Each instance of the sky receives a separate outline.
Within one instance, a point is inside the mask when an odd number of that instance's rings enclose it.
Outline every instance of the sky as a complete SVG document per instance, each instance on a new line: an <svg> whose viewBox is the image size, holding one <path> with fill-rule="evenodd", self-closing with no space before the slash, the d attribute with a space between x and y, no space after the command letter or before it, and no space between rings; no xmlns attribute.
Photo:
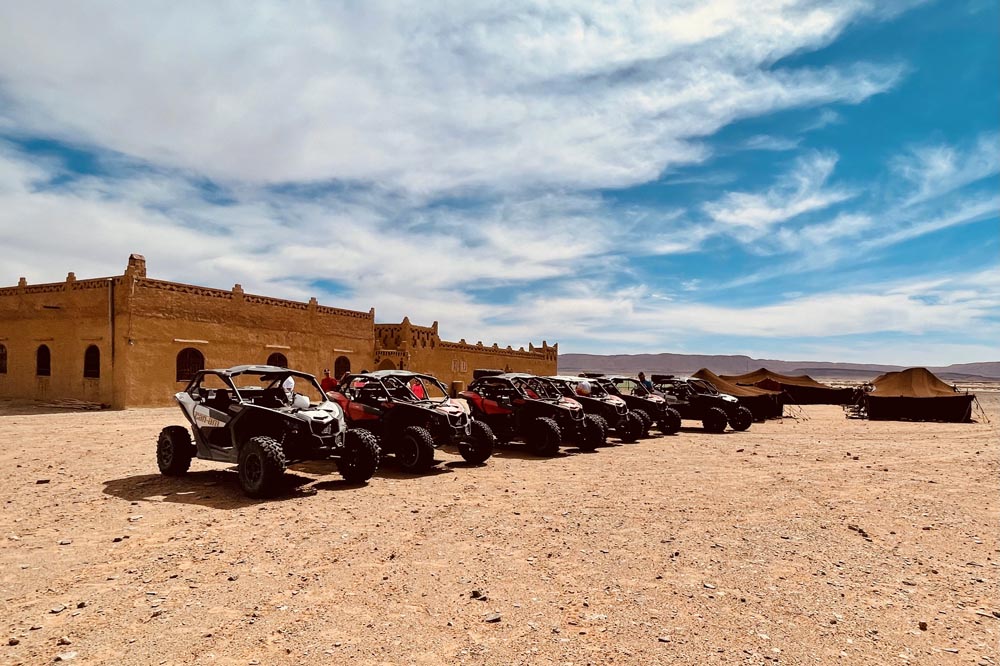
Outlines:
<svg viewBox="0 0 1000 666"><path fill-rule="evenodd" d="M560 352L738 354L767 358L928 365L1000 360L1000 3L992 1L760 0L750 12L742 0L650 2L321 2L60 2L0 3L0 284L35 283L121 274L130 252L145 255L150 277L289 298L375 312L377 321L440 322L441 337L519 345L559 342Z"/></svg>

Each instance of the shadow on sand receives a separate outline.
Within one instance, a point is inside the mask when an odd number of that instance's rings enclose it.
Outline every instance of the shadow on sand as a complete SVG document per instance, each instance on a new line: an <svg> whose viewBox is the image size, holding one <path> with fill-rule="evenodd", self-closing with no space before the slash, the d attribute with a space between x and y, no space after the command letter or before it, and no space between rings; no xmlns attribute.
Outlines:
<svg viewBox="0 0 1000 666"><path fill-rule="evenodd" d="M681 433L690 433L711 435L715 436L729 434L734 431L728 430L721 433L711 433L707 431L702 427L698 426L682 426L678 432Z"/></svg>
<svg viewBox="0 0 1000 666"><path fill-rule="evenodd" d="M363 488L365 484L351 484L339 478L314 483L315 479L294 473L301 470L299 465L293 465L282 477L282 488L274 497L266 499L255 499L244 496L233 468L189 472L182 476L172 477L155 474L139 475L106 481L103 492L126 501L157 501L195 505L219 509L236 509L265 502L279 502L314 495L318 490L335 491Z"/></svg>
<svg viewBox="0 0 1000 666"><path fill-rule="evenodd" d="M556 454L549 456L541 456L530 452L526 446L517 442L512 443L498 444L494 449L493 457L527 460L530 461L540 461L570 457L582 453L587 453L578 448L574 447L561 448Z"/></svg>

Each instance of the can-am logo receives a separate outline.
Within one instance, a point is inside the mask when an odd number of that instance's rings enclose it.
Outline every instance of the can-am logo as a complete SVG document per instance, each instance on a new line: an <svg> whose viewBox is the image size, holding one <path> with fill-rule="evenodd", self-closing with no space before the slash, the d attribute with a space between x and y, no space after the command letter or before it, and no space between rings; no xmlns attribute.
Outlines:
<svg viewBox="0 0 1000 666"><path fill-rule="evenodd" d="M225 424L223 422L209 415L207 412L197 408L194 415L196 423L203 427L221 427Z"/></svg>

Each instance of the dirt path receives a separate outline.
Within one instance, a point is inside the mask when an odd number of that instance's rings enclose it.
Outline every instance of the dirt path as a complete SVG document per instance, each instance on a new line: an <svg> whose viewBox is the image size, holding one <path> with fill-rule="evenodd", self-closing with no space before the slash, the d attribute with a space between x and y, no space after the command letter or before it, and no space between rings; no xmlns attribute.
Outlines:
<svg viewBox="0 0 1000 666"><path fill-rule="evenodd" d="M53 413L0 405L0 598L0 664L42 664L71 652L73 664L656 664L689 663L1000 664L1000 546L998 542L1000 393L980 395L993 424L877 423L845 419L839 407L806 407L806 419L755 424L748 432L711 436L692 429L673 436L542 460L508 449L482 467L469 467L449 452L435 473L414 477L386 468L365 488L346 487L331 467L294 470L288 492L275 501L247 501L226 466L194 461L191 474L178 480L158 476L153 453L155 437L162 426L182 422L178 409Z"/></svg>

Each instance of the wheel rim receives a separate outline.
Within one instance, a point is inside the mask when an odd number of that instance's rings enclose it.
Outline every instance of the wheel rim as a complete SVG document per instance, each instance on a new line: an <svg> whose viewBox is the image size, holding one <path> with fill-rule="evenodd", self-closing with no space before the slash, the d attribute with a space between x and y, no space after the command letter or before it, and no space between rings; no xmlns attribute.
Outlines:
<svg viewBox="0 0 1000 666"><path fill-rule="evenodd" d="M343 455L341 459L344 469L349 472L353 471L356 466L356 461L354 458L353 451L347 450Z"/></svg>
<svg viewBox="0 0 1000 666"><path fill-rule="evenodd" d="M411 467L415 465L419 458L419 444L412 438L408 437L403 439L403 445L397 455L401 465L405 467Z"/></svg>
<svg viewBox="0 0 1000 666"><path fill-rule="evenodd" d="M263 475L263 467L258 456L251 454L246 457L243 464L244 478L247 484L254 487L258 485Z"/></svg>
<svg viewBox="0 0 1000 666"><path fill-rule="evenodd" d="M173 458L172 451L172 447L167 444L161 443L158 454L159 454L159 462L162 467L168 467L172 464Z"/></svg>

